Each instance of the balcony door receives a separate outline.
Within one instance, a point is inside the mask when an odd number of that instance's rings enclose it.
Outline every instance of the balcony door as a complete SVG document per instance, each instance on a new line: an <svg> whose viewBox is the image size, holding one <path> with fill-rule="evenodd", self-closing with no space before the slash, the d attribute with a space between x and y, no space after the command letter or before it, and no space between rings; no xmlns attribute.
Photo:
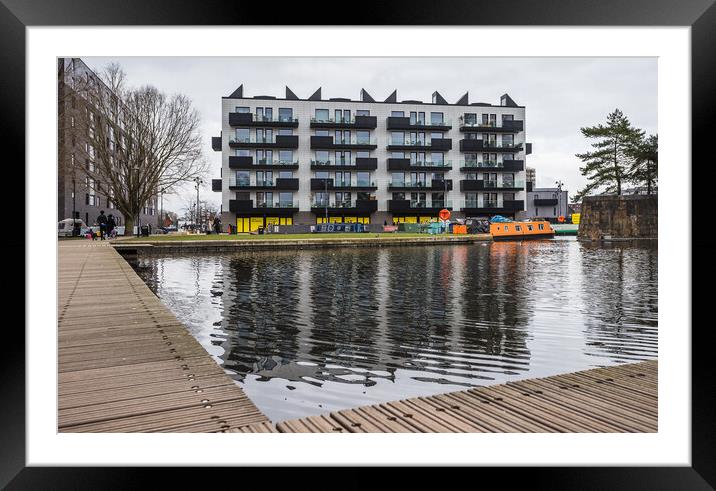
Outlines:
<svg viewBox="0 0 716 491"><path fill-rule="evenodd" d="M256 171L256 179L257 185L262 186L273 186L273 171Z"/></svg>

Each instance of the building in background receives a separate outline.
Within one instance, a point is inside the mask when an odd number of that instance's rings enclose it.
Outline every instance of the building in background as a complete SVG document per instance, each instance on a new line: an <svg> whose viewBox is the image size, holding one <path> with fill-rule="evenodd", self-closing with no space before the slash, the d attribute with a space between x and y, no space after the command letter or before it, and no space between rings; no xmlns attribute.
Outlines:
<svg viewBox="0 0 716 491"><path fill-rule="evenodd" d="M58 202L57 215L58 221L69 218L80 218L88 225L93 225L102 209L106 215L113 214L119 226L124 224L124 217L114 206L107 188L96 173L91 157L93 150L89 144L86 132L86 126L79 123L92 108L92 104L79 91L72 88L84 86L91 80L106 87L99 77L79 58L58 58ZM157 225L160 212L157 207L159 197L155 196L150 203L146 203L140 216L141 224Z"/></svg>
<svg viewBox="0 0 716 491"><path fill-rule="evenodd" d="M211 141L213 149L222 152L221 179L214 179L212 190L222 192L222 222L225 228L231 223L241 233L272 224L313 224L327 222L395 223L404 222L423 222L438 218L439 210L446 208L453 212L453 217L483 217L497 214L514 217L525 213L525 156L531 152L525 140L525 107L517 105L506 93L497 105L469 102L467 93L454 104L449 103L436 91L429 103L413 100L397 101L397 90L382 102L374 100L365 90L361 90L359 101L342 98L322 99L320 88L307 99L300 99L287 87L284 99L268 96L245 97L242 86L222 100L222 133Z"/></svg>
<svg viewBox="0 0 716 491"><path fill-rule="evenodd" d="M569 214L568 207L568 190L558 190L560 189L556 188L533 188L532 191L527 191L527 217L539 217L544 218L552 222L557 222L560 216L567 218Z"/></svg>
<svg viewBox="0 0 716 491"><path fill-rule="evenodd" d="M536 173L535 168L531 167L527 167L526 170L526 189L528 192L535 188L536 188Z"/></svg>

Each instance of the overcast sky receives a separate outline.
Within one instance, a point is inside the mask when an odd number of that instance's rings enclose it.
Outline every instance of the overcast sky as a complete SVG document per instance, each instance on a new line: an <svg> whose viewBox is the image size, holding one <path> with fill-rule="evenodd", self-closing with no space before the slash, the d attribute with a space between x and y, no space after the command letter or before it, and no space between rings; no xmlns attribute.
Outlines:
<svg viewBox="0 0 716 491"><path fill-rule="evenodd" d="M465 92L469 92L471 102L498 104L500 95L508 93L517 104L526 106L526 140L533 143L533 153L526 158L526 165L536 168L537 187L550 187L558 179L563 181L571 196L586 183L579 171L580 162L574 155L590 149L588 141L581 136L580 127L604 123L609 112L619 107L634 125L650 133L657 133L657 58L335 58L161 57L88 57L83 60L96 71L113 61L124 67L130 86L151 84L167 93L182 93L190 97L201 114L205 154L212 165L211 177L219 178L222 154L211 150L211 136L218 136L221 130L221 96L227 96L240 85L244 84L244 96L265 95L284 97L286 84L300 98L305 99L322 86L322 98L343 97L357 100L362 87L377 100L383 100L396 88L399 100L415 99L429 102L435 89L450 103L456 102ZM178 212L195 192L187 188L174 197L165 197L164 208ZM211 192L210 181L201 191L202 196L219 205L220 193Z"/></svg>

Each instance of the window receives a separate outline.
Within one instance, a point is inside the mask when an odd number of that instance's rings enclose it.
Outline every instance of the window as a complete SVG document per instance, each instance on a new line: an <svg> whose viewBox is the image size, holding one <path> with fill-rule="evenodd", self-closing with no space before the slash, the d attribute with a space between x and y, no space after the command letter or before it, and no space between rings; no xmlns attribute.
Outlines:
<svg viewBox="0 0 716 491"><path fill-rule="evenodd" d="M350 165L351 161L351 152L349 151L336 151L335 154L336 164L339 165Z"/></svg>
<svg viewBox="0 0 716 491"><path fill-rule="evenodd" d="M259 185L268 186L272 185L273 181L273 171L256 171L256 184Z"/></svg>
<svg viewBox="0 0 716 491"><path fill-rule="evenodd" d="M280 170L279 173L278 177L282 179L286 179L293 178L293 172L289 170Z"/></svg>
<svg viewBox="0 0 716 491"><path fill-rule="evenodd" d="M514 115L510 114L503 114L502 117L503 124L507 121L513 121L514 119Z"/></svg>
<svg viewBox="0 0 716 491"><path fill-rule="evenodd" d="M360 130L356 132L357 139L357 143L362 144L370 144L370 131L364 130Z"/></svg>
<svg viewBox="0 0 716 491"><path fill-rule="evenodd" d="M356 153L356 157L359 158L369 158L370 156L370 152L368 151L357 151Z"/></svg>
<svg viewBox="0 0 716 491"><path fill-rule="evenodd" d="M314 200L313 205L319 207L324 207L328 206L329 202L329 196L327 192L323 191L318 191L314 193Z"/></svg>
<svg viewBox="0 0 716 491"><path fill-rule="evenodd" d="M341 186L346 187L351 185L351 172L336 171L335 176L334 184L337 188Z"/></svg>
<svg viewBox="0 0 716 491"><path fill-rule="evenodd" d="M256 195L257 207L265 207L270 206L273 202L273 192L257 192ZM238 197L239 193L237 193L237 199L241 199Z"/></svg>
<svg viewBox="0 0 716 491"><path fill-rule="evenodd" d="M391 117L404 117L404 111L391 111Z"/></svg>
<svg viewBox="0 0 716 491"><path fill-rule="evenodd" d="M360 186L366 186L366 187L371 185L370 178L370 172L361 171L356 173L357 175L357 185Z"/></svg>
<svg viewBox="0 0 716 491"><path fill-rule="evenodd" d="M395 152L391 152L391 158L396 159L404 159L405 157L405 152L397 152L393 151Z"/></svg>
<svg viewBox="0 0 716 491"><path fill-rule="evenodd" d="M293 205L293 193L289 192L280 192L279 195L279 206L282 207L292 207Z"/></svg>
<svg viewBox="0 0 716 491"><path fill-rule="evenodd" d="M476 125L477 123L477 115L474 113L465 113L464 116L464 124L467 125Z"/></svg>
<svg viewBox="0 0 716 491"><path fill-rule="evenodd" d="M533 225L529 224L527 226L528 231L533 231Z"/></svg>
<svg viewBox="0 0 716 491"><path fill-rule="evenodd" d="M433 139L442 139L444 138L444 134L441 132L434 132L430 133L430 138Z"/></svg>
<svg viewBox="0 0 716 491"><path fill-rule="evenodd" d="M291 108L279 108L279 121L293 121L293 109Z"/></svg>
<svg viewBox="0 0 716 491"><path fill-rule="evenodd" d="M235 156L241 156L246 157L251 156L251 151L248 149L235 149Z"/></svg>
<svg viewBox="0 0 716 491"><path fill-rule="evenodd" d="M269 143L273 143L273 129L269 129L257 128L256 131L256 141L259 142Z"/></svg>
<svg viewBox="0 0 716 491"><path fill-rule="evenodd" d="M330 177L330 175L328 171L316 171L315 174L315 178L322 179L329 179Z"/></svg>
<svg viewBox="0 0 716 491"><path fill-rule="evenodd" d="M284 163L292 163L294 162L293 157L293 151L289 150L280 150L279 153L279 162Z"/></svg>
<svg viewBox="0 0 716 491"><path fill-rule="evenodd" d="M243 107L236 106L235 108L235 112L238 113L250 113L250 108L241 106Z"/></svg>
<svg viewBox="0 0 716 491"><path fill-rule="evenodd" d="M404 132L398 132L394 131L392 132L391 133L391 144L394 145L403 145L405 142L405 137Z"/></svg>
<svg viewBox="0 0 716 491"><path fill-rule="evenodd" d="M538 229L541 230L545 229L544 228L544 224L540 223L538 225Z"/></svg>
<svg viewBox="0 0 716 491"><path fill-rule="evenodd" d="M507 232L509 231L509 225L505 225L504 227L504 231Z"/></svg>
<svg viewBox="0 0 716 491"><path fill-rule="evenodd" d="M356 110L356 116L370 116L370 111L368 110Z"/></svg>
<svg viewBox="0 0 716 491"><path fill-rule="evenodd" d="M413 125L424 125L425 123L425 112L410 112L410 124Z"/></svg>
<svg viewBox="0 0 716 491"><path fill-rule="evenodd" d="M287 136L293 135L293 129L291 128L282 128L278 130L278 135L289 135Z"/></svg>
<svg viewBox="0 0 716 491"><path fill-rule="evenodd" d="M236 131L236 140L239 142L249 142L250 140L250 129L248 128L237 128Z"/></svg>
<svg viewBox="0 0 716 491"><path fill-rule="evenodd" d="M430 161L434 164L441 165L444 161L444 153L434 152L430 154Z"/></svg>
<svg viewBox="0 0 716 491"><path fill-rule="evenodd" d="M272 121L273 119L273 109L271 108L263 108L257 107L256 110L256 120L261 121Z"/></svg>
<svg viewBox="0 0 716 491"><path fill-rule="evenodd" d="M256 151L256 155L257 163L259 163L263 164L270 163L269 164L273 162L273 151L271 150L258 150Z"/></svg>
<svg viewBox="0 0 716 491"><path fill-rule="evenodd" d="M319 122L325 122L329 121L330 118L328 109L316 109L315 112L315 120Z"/></svg>
<svg viewBox="0 0 716 491"><path fill-rule="evenodd" d="M509 147L514 145L514 135L510 134L508 135L506 134L502 136L502 142L503 146L507 146Z"/></svg>
<svg viewBox="0 0 716 491"><path fill-rule="evenodd" d="M247 170L238 170L240 171L236 171L236 185L239 186L249 186L250 184L250 172Z"/></svg>
<svg viewBox="0 0 716 491"><path fill-rule="evenodd" d="M338 122L351 122L351 111L349 110L344 110L336 109L335 112L335 121Z"/></svg>
<svg viewBox="0 0 716 491"><path fill-rule="evenodd" d="M521 227L520 225L516 225L515 228L515 230L519 232L521 231Z"/></svg>
<svg viewBox="0 0 716 491"><path fill-rule="evenodd" d="M315 132L315 136L322 136L327 137L325 136L330 136L330 131L328 130L316 130Z"/></svg>
<svg viewBox="0 0 716 491"><path fill-rule="evenodd" d="M405 184L405 173L401 172L392 172L391 175L391 182L393 186L399 187L403 187Z"/></svg>
<svg viewBox="0 0 716 491"><path fill-rule="evenodd" d="M315 161L319 163L326 164L330 162L329 157L329 151L323 150L317 150L315 153Z"/></svg>
<svg viewBox="0 0 716 491"><path fill-rule="evenodd" d="M442 112L432 112L430 113L431 119L431 124L434 125L442 125L444 121L444 116Z"/></svg>

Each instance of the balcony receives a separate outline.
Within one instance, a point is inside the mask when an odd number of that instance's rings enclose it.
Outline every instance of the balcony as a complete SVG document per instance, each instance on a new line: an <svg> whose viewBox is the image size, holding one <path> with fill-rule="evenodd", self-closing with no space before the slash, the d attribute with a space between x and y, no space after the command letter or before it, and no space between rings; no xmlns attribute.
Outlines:
<svg viewBox="0 0 716 491"><path fill-rule="evenodd" d="M296 178L277 178L274 180L266 180L253 182L242 180L237 180L235 176L231 176L229 180L229 189L234 190L270 190L297 191L299 188L299 180Z"/></svg>
<svg viewBox="0 0 716 491"><path fill-rule="evenodd" d="M398 182L390 181L388 187L388 191L413 190L436 191L443 191L447 190L449 191L453 189L453 184L452 180L445 180L432 179L432 180L410 182L412 181L400 181Z"/></svg>
<svg viewBox="0 0 716 491"><path fill-rule="evenodd" d="M263 216L267 215L280 216L291 216L298 211L298 203L294 201L288 202L284 201L268 202L262 202L255 206L253 200L229 200L229 211L236 214L252 216Z"/></svg>
<svg viewBox="0 0 716 491"><path fill-rule="evenodd" d="M246 138L234 139L229 140L230 147L247 148L270 148L293 149L298 149L298 136L294 135L277 135L267 138L258 138L252 135L252 136Z"/></svg>
<svg viewBox="0 0 716 491"><path fill-rule="evenodd" d="M390 171L396 171L425 170L423 171L438 170L446 171L452 169L452 161L411 161L411 159L405 158L402 159L398 158L389 158L387 161L387 169Z"/></svg>
<svg viewBox="0 0 716 491"><path fill-rule="evenodd" d="M420 120L412 120L408 117L387 117L387 130L421 130L444 131L451 130L452 126L450 121L446 121L436 122Z"/></svg>
<svg viewBox="0 0 716 491"><path fill-rule="evenodd" d="M491 161L485 161L467 160L465 161L461 161L461 165L460 170L469 172L481 169L487 169L495 171L514 172L524 171L524 160L504 160L503 162Z"/></svg>
<svg viewBox="0 0 716 491"><path fill-rule="evenodd" d="M558 199L554 198L555 199L545 199L535 198L534 201L534 205L537 206L556 206L558 203Z"/></svg>
<svg viewBox="0 0 716 491"><path fill-rule="evenodd" d="M446 151L452 149L452 139L448 138L426 138L424 139L420 138L418 139L406 139L402 141L391 140L387 147L388 150L419 150Z"/></svg>
<svg viewBox="0 0 716 491"><path fill-rule="evenodd" d="M459 127L460 131L475 131L497 133L517 133L524 130L524 121L519 120L503 121L501 125L497 125L497 122L489 122L485 123L481 121L472 121L466 122L462 116L459 120Z"/></svg>
<svg viewBox="0 0 716 491"><path fill-rule="evenodd" d="M377 211L377 200L373 199L363 200L357 199L355 200L336 201L322 200L314 200L311 204L311 212L318 215L326 214L326 210L329 215L338 215L348 213L370 214Z"/></svg>
<svg viewBox="0 0 716 491"><path fill-rule="evenodd" d="M377 145L374 138L356 138L356 137L334 141L334 136L318 136L314 135L310 137L310 149L345 149L368 150L376 149Z"/></svg>
<svg viewBox="0 0 716 491"><path fill-rule="evenodd" d="M254 160L254 156L229 156L229 169L268 169L291 170L297 170L299 166L298 162L283 161L277 160L268 160L264 159Z"/></svg>
<svg viewBox="0 0 716 491"><path fill-rule="evenodd" d="M494 190L524 190L524 182L520 181L506 181L500 182L492 180L470 179L465 179L460 181L460 191L471 191Z"/></svg>
<svg viewBox="0 0 716 491"><path fill-rule="evenodd" d="M377 117L373 116L356 116L351 119L337 119L339 120L329 119L325 120L321 119L312 118L310 124L310 128L336 128L359 129L377 129Z"/></svg>
<svg viewBox="0 0 716 491"><path fill-rule="evenodd" d="M474 215L501 214L513 214L519 211L524 211L524 200L504 200L501 207L497 201L484 201L465 199L467 200L463 200L461 209L467 216Z"/></svg>
<svg viewBox="0 0 716 491"><path fill-rule="evenodd" d="M222 179L212 179L212 191L215 192L221 192L222 190Z"/></svg>
<svg viewBox="0 0 716 491"><path fill-rule="evenodd" d="M311 160L311 169L316 170L346 169L353 170L361 170L372 171L377 170L377 158L357 158L353 160L327 160L325 161Z"/></svg>
<svg viewBox="0 0 716 491"><path fill-rule="evenodd" d="M294 128L299 127L298 119L294 118L277 118L259 117L252 113L229 113L229 125L235 127L271 127Z"/></svg>
<svg viewBox="0 0 716 491"><path fill-rule="evenodd" d="M212 150L217 151L222 151L222 137L220 136L218 137L213 137L211 138L212 142Z"/></svg>
<svg viewBox="0 0 716 491"><path fill-rule="evenodd" d="M480 139L461 139L459 143L459 148L461 152L517 152L522 150L522 143L499 143L495 141L485 142Z"/></svg>
<svg viewBox="0 0 716 491"><path fill-rule="evenodd" d="M416 213L420 212L436 214L441 210L445 208L452 209L452 201L450 200L434 201L430 203L426 201L416 200L394 200L388 200L388 211L394 213Z"/></svg>
<svg viewBox="0 0 716 491"><path fill-rule="evenodd" d="M373 191L377 190L377 186L375 182L371 181L337 181L332 178L311 178L310 189L316 191L344 190L349 191L355 190L356 191Z"/></svg>

